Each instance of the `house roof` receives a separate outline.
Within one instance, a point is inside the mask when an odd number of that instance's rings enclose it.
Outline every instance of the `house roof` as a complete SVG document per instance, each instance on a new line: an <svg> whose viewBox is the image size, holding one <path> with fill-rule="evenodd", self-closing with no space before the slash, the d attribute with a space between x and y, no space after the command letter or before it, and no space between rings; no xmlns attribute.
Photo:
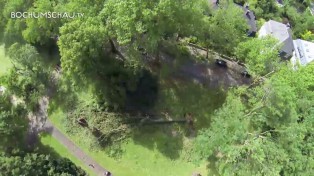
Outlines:
<svg viewBox="0 0 314 176"><path fill-rule="evenodd" d="M292 55L294 49L292 37L292 33L291 29L284 24L276 21L270 20L265 23L264 24L259 31L258 37L264 37L268 35L270 35L279 40L280 44L283 44L281 51L283 51L289 55Z"/></svg>
<svg viewBox="0 0 314 176"><path fill-rule="evenodd" d="M306 65L311 62L314 61L314 43L299 39L295 40L293 40L294 45L295 49L295 54L296 58L302 66Z"/></svg>

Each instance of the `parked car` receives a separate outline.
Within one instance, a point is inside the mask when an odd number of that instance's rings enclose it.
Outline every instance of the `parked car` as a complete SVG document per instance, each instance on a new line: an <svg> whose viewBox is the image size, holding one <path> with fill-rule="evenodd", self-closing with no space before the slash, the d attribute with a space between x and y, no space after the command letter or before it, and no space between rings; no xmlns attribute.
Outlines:
<svg viewBox="0 0 314 176"><path fill-rule="evenodd" d="M247 72L249 71L244 70L246 71L241 72L241 74L243 77L250 78L252 76Z"/></svg>
<svg viewBox="0 0 314 176"><path fill-rule="evenodd" d="M112 174L108 171L107 171L103 174L106 176L111 176Z"/></svg>
<svg viewBox="0 0 314 176"><path fill-rule="evenodd" d="M145 48L144 48L140 46L138 46L137 48L138 52L139 50L140 52L143 56L147 56L147 52L146 52Z"/></svg>
<svg viewBox="0 0 314 176"><path fill-rule="evenodd" d="M219 59L216 59L215 63L220 66L223 67L227 67L227 62L223 60Z"/></svg>

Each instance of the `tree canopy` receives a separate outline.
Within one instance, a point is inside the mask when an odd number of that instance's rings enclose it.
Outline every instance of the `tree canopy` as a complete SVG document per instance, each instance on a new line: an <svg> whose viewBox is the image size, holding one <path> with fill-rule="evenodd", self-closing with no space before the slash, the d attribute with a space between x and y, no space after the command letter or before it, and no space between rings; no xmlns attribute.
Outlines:
<svg viewBox="0 0 314 176"><path fill-rule="evenodd" d="M0 96L0 136L1 138L0 149L4 150L7 146L14 145L18 146L23 144L24 135L25 135L27 128L28 121L27 118L27 112L24 107L20 105L16 106L12 106L10 97L9 97L7 93L4 95Z"/></svg>
<svg viewBox="0 0 314 176"><path fill-rule="evenodd" d="M209 19L208 24L209 22L208 35L209 39L208 40L209 44L216 50L222 53L228 54L233 56L235 47L241 42L245 41L246 33L248 29L248 25L246 19L244 18L244 14L243 9L233 4L225 2L221 4L218 9L213 12L213 16Z"/></svg>
<svg viewBox="0 0 314 176"><path fill-rule="evenodd" d="M246 63L250 71L258 75L264 75L272 71L274 71L278 68L280 59L278 55L279 51L279 47L278 42L276 39L269 37L265 37L267 38L256 38L250 39L247 41L241 43L237 46L235 50L235 54L239 60L240 60Z"/></svg>
<svg viewBox="0 0 314 176"><path fill-rule="evenodd" d="M263 84L248 90L240 88L229 95L223 107L216 112L210 128L201 132L196 141L195 150L197 154L200 158L207 159L212 156L217 159L216 165L221 175L309 175L313 170L313 138L313 117L314 110L313 103L314 99L313 88L313 77L310 72L314 70L312 65L294 72L286 67L279 71Z"/></svg>
<svg viewBox="0 0 314 176"><path fill-rule="evenodd" d="M108 30L109 36L117 39L120 44L133 44L140 45L153 53L158 52L160 43L166 36L173 37L176 33L185 36L193 35L193 33L197 32L198 28L202 23L204 9L200 7L205 4L203 0L191 1L185 0L178 2L179 1L164 0L152 1L122 0L117 3L113 0L110 0L105 3L105 6L101 13L104 23Z"/></svg>
<svg viewBox="0 0 314 176"><path fill-rule="evenodd" d="M48 155L42 154L32 153L28 153L24 155L18 154L9 155L2 153L0 155L0 165L1 175L39 175L56 176L54 175L63 176L83 176L87 175L82 169L75 166L70 160L62 158L63 159L56 159Z"/></svg>
<svg viewBox="0 0 314 176"><path fill-rule="evenodd" d="M8 55L10 56L13 67L10 71L9 74L5 75L3 79L8 88L12 93L19 97L24 101L27 102L28 109L32 111L36 109L38 104L38 99L46 92L45 87L50 83L49 79L50 75L48 69L43 67L43 63L40 56L35 47L28 44L24 45L16 43L9 47L8 51Z"/></svg>

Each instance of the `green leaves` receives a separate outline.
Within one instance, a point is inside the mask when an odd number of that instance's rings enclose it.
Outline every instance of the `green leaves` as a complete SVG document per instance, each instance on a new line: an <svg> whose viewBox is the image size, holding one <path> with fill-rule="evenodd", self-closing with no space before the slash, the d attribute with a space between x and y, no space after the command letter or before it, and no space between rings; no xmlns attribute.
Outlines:
<svg viewBox="0 0 314 176"><path fill-rule="evenodd" d="M10 97L6 95L2 95L1 97L0 95L0 137L1 139L0 148L10 145L16 145L23 144L24 135L26 132L28 124L27 116L27 111L21 106L12 106Z"/></svg>
<svg viewBox="0 0 314 176"><path fill-rule="evenodd" d="M247 90L246 92L241 89L230 94L224 106L215 113L210 128L201 132L196 140L195 147L195 152L199 159L209 159L209 163L214 161L221 175L306 175L312 172L314 168L313 163L314 150L313 139L314 114L313 71L314 66L310 65L309 66L296 71L287 67L283 67L261 85Z"/></svg>
<svg viewBox="0 0 314 176"><path fill-rule="evenodd" d="M216 50L222 53L231 55L234 51L235 47L241 42L245 40L246 36L246 31L248 27L246 20L243 16L243 10L239 7L233 4L226 3L221 6L218 10L214 11L213 16L209 20L209 37L210 45Z"/></svg>
<svg viewBox="0 0 314 176"><path fill-rule="evenodd" d="M277 40L269 37L265 37L267 38L260 38L262 39L256 38L250 39L247 41L240 43L237 47L235 51L235 55L236 55L238 59L244 62L248 65L248 69L252 72L258 75L264 75L272 71L278 70L278 66L280 59L278 55L278 49Z"/></svg>
<svg viewBox="0 0 314 176"><path fill-rule="evenodd" d="M60 50L62 67L64 70L66 75L71 75L76 77L80 77L84 78L84 74L91 70L95 65L96 61L103 55L104 44L108 41L105 28L97 18L89 18L85 20L76 20L66 24L60 29L61 35L59 39L58 44Z"/></svg>
<svg viewBox="0 0 314 176"><path fill-rule="evenodd" d="M25 155L20 154L16 155L16 154L12 155L12 156L1 153L0 156L0 166L1 174L8 175L45 175L49 176L58 175L70 175L85 176L86 174L82 169L75 166L70 160L62 158L60 159L56 159L48 155L33 153L28 153Z"/></svg>
<svg viewBox="0 0 314 176"><path fill-rule="evenodd" d="M197 138L196 147L195 151L202 159L206 159L211 155L215 155L219 153L225 154L229 149L228 146L233 143L241 142L246 134L245 133L248 129L248 120L243 119L244 115L244 107L239 98L232 95L228 95L226 103L220 110L216 112L211 125L211 129L206 130L201 132ZM232 136L229 135L232 134Z"/></svg>
<svg viewBox="0 0 314 176"><path fill-rule="evenodd" d="M28 44L24 45L19 44L15 42L8 50L8 55L11 59L13 66L9 74L5 76L5 80L9 90L18 97L24 100L29 111L35 111L38 103L38 99L45 93L45 88L49 83L49 72L48 68L45 68L40 57L38 52L37 52L36 48Z"/></svg>
<svg viewBox="0 0 314 176"><path fill-rule="evenodd" d="M43 44L47 43L49 39L58 33L58 29L60 25L60 19L40 18L27 18L26 21L26 29L22 32L24 39L30 43L34 44L37 43ZM52 2L48 0L42 0L34 2L33 7L32 7L27 11L37 13L54 12L54 7Z"/></svg>
<svg viewBox="0 0 314 176"><path fill-rule="evenodd" d="M105 7L102 11L101 16L109 33L110 36L117 38L118 42L123 45L133 43L144 46L151 52L158 50L158 43L167 35L171 36L177 33L189 36L197 32L197 28L202 25L201 20L203 17L203 10L200 5L203 1L202 0L194 1L183 0L179 2L178 1L164 0L154 1L122 0L118 2L113 0L110 0L105 3Z"/></svg>

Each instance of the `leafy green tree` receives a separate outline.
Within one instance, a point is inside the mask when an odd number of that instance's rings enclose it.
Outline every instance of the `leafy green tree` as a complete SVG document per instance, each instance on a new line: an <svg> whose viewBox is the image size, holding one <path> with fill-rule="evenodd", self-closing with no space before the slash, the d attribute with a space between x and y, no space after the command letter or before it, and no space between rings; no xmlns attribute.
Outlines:
<svg viewBox="0 0 314 176"><path fill-rule="evenodd" d="M68 114L67 122L67 126L70 132L75 132L80 128L84 127L88 128L89 132L97 139L93 145L93 146L102 147L109 146L113 144L115 145L128 137L130 133L130 126L123 121L127 119L127 115L123 115L118 113L106 112L103 107L96 104L90 104L87 106L82 103L76 110ZM88 123L79 125L79 120L83 119Z"/></svg>
<svg viewBox="0 0 314 176"><path fill-rule="evenodd" d="M33 2L32 0L28 1L18 0L13 0L11 1L7 1L1 2L4 4L3 9L1 14L1 22L4 27L4 42L9 46L17 41L20 42L24 41L22 34L22 32L26 27L26 19L24 18L11 18L11 13L14 12L25 12L31 7Z"/></svg>
<svg viewBox="0 0 314 176"><path fill-rule="evenodd" d="M3 19L3 13L6 0L1 0L0 3L0 17ZM1 20L0 23L0 30L1 32L0 36L4 35L2 33L4 31L5 21L5 20Z"/></svg>
<svg viewBox="0 0 314 176"><path fill-rule="evenodd" d="M314 23L313 25L314 17L311 13L307 11L303 12L299 12L294 6L288 5L290 6L286 6L285 9L284 15L286 15L290 21L290 22L294 36L299 38L303 34L304 34L306 30L313 30L314 28Z"/></svg>
<svg viewBox="0 0 314 176"><path fill-rule="evenodd" d="M301 35L302 39L305 40L309 41L314 42L314 34L310 31L306 30L308 31L305 31L305 33Z"/></svg>
<svg viewBox="0 0 314 176"><path fill-rule="evenodd" d="M69 23L65 24L60 30L61 35L58 44L61 56L61 61L63 70L65 75L70 75L77 78L82 80L86 79L86 75L90 72L99 64L98 59L105 59L104 50L104 46L108 39L106 41L106 32L105 28L100 21L95 18L89 18L85 20L78 19Z"/></svg>
<svg viewBox="0 0 314 176"><path fill-rule="evenodd" d="M49 83L49 70L44 66L40 57L35 47L27 44L23 45L15 43L8 50L8 54L12 62L13 67L8 74L5 79L9 89L12 93L21 98L25 101L27 106L29 107L28 109L33 111L36 110L38 104L38 100L41 96L45 94L46 88Z"/></svg>
<svg viewBox="0 0 314 176"><path fill-rule="evenodd" d="M278 17L279 15L279 10L277 4L276 6L276 1L272 0L263 0L253 1L253 0L249 2L250 7L255 14L257 18L263 18L267 20L273 19Z"/></svg>
<svg viewBox="0 0 314 176"><path fill-rule="evenodd" d="M49 18L45 18L43 17L41 18L27 18L26 21L26 29L22 31L22 34L24 38L27 42L35 44L36 43L44 44L48 42L50 38L57 34L58 34L58 28L61 26L60 19ZM54 12L54 4L52 1L46 0L42 0L38 1L34 1L33 6L29 8L29 12L40 13L50 12Z"/></svg>
<svg viewBox="0 0 314 176"><path fill-rule="evenodd" d="M4 148L8 146L20 146L23 142L24 136L27 129L27 111L20 105L16 106L12 106L10 97L9 96L7 91L5 95L0 95L0 135L1 139L0 148Z"/></svg>
<svg viewBox="0 0 314 176"><path fill-rule="evenodd" d="M213 16L209 20L209 29L208 36L209 40L207 40L212 48L213 48L221 53L231 55L233 54L235 48L238 44L246 39L246 31L248 30L248 26L246 20L243 16L243 10L237 6L232 3L226 2L222 4L218 10L214 11Z"/></svg>
<svg viewBox="0 0 314 176"><path fill-rule="evenodd" d="M104 1L102 0L70 0L66 1L60 0L56 2L54 8L56 12L67 12L71 13L73 12L77 13L81 13L83 14L83 18L94 17L96 17L102 9L103 7ZM63 24L64 23L70 22L74 19L62 19Z"/></svg>
<svg viewBox="0 0 314 176"><path fill-rule="evenodd" d="M295 71L286 67L278 71L261 85L253 88L247 89L240 88L230 94L224 106L215 113L210 128L201 132L196 140L195 147L196 155L202 159L206 159L211 158L216 160L215 165L218 171L222 175L309 175L313 170L313 148L314 150L312 130L314 124L313 116L314 110L313 75L310 75L314 68L312 64L311 66Z"/></svg>
<svg viewBox="0 0 314 176"><path fill-rule="evenodd" d="M155 1L122 0L117 3L113 0L110 0L106 2L101 15L110 37L116 38L120 45L135 44L136 47L140 45L146 49L150 53L151 53L158 59L160 47L162 40L168 36L171 37L177 34L185 36L193 35L194 32L197 31L199 26L202 25L201 20L203 17L203 11L201 7L204 1L200 0L194 1L190 1L186 0L180 1L163 0Z"/></svg>
<svg viewBox="0 0 314 176"><path fill-rule="evenodd" d="M263 75L276 70L278 66L280 59L278 55L279 51L279 47L278 42L276 39L269 37L265 37L267 38L256 38L250 39L247 41L241 43L236 47L235 54L238 59L246 63L248 67L249 70L258 75Z"/></svg>
<svg viewBox="0 0 314 176"><path fill-rule="evenodd" d="M0 155L0 164L1 176L10 175L15 175L38 176L42 175L53 176L55 175L60 176L83 176L87 175L82 169L76 166L69 160L64 158L56 159L48 155L41 154L35 153L28 153L24 155L21 154L6 155L2 153Z"/></svg>
<svg viewBox="0 0 314 176"><path fill-rule="evenodd" d="M71 79L75 85L80 84L80 87L76 86L74 88L82 88L86 85L93 90L95 94L100 100L98 101L106 104L114 109L124 105L126 97L126 92L135 88L141 71L141 67L137 68L130 66L129 62L125 62L124 56L113 51L115 48L110 45L110 39L107 34L107 30L99 19L100 18L89 18L85 20L76 20L66 24L61 29L61 35L58 44L61 56L61 64L64 76Z"/></svg>
<svg viewBox="0 0 314 176"><path fill-rule="evenodd" d="M79 13L83 15L83 17L75 17L85 19L84 17L95 17L102 8L103 7L95 4L101 4L104 2L100 0L95 0L89 1L85 0L71 1L58 1L43 0L34 2L32 6L28 11L41 13L50 12L59 12L64 13L62 12L73 13ZM65 18L27 18L26 21L26 28L23 32L23 38L30 43L36 43L45 44L49 42L50 38L54 37L59 34L59 28L65 24L77 19ZM81 5L84 4L84 6Z"/></svg>

